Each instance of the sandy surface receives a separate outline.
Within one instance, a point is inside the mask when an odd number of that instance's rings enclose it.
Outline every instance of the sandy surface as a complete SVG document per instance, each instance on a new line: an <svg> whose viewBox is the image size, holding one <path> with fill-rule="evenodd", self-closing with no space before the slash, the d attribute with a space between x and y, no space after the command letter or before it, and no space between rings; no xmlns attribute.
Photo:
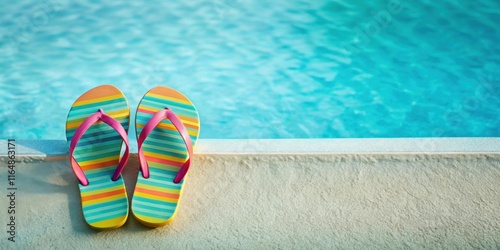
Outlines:
<svg viewBox="0 0 500 250"><path fill-rule="evenodd" d="M149 229L137 223L131 215L126 225L117 230L100 232L90 229L83 220L76 181L66 161L18 164L16 203L16 243L7 241L7 195L6 166L0 166L0 222L3 227L0 242L0 249L36 248L41 249L52 247L60 249L141 248L177 249L182 248L242 248L246 249L269 248L380 248L500 248L500 155L473 155L337 155L281 156L197 156L187 181L181 209L176 220L163 228ZM128 190L132 192L137 170L137 158L131 158L124 174Z"/></svg>

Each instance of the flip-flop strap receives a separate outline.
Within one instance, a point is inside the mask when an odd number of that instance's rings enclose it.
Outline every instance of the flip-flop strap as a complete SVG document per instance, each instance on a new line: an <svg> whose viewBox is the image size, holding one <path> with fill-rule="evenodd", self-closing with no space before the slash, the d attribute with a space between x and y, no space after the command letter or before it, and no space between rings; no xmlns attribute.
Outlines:
<svg viewBox="0 0 500 250"><path fill-rule="evenodd" d="M70 154L71 164L74 172L80 182L84 186L88 186L88 181L82 169L75 159L73 154L76 147L79 141L88 129L95 123L100 120L107 124L115 130L116 130L123 140L125 142L126 148L124 155L122 156L118 165L114 173L111 180L116 181L119 177L128 160L129 156L129 144L128 140L127 133L123 127L118 121L106 114L104 112L101 108L99 111L90 116L78 127L73 136L70 145Z"/></svg>
<svg viewBox="0 0 500 250"><path fill-rule="evenodd" d="M185 126L174 112L167 107L165 109L161 110L154 114L144 127L141 132L138 139L138 146L139 160L142 174L144 178L149 178L149 170L148 165L142 150L142 145L148 136L153 130L161 121L165 119L169 119L175 127L182 138L185 144L188 151L188 158L186 162L181 166L173 182L178 183L183 179L189 169L193 151L191 139Z"/></svg>

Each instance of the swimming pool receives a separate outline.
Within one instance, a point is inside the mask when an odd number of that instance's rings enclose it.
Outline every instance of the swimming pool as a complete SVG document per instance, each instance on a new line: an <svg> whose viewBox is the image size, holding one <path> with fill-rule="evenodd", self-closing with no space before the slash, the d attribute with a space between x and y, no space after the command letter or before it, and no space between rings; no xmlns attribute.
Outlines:
<svg viewBox="0 0 500 250"><path fill-rule="evenodd" d="M143 94L155 85L167 85L178 89L191 98L201 114L201 138L352 138L389 137L475 137L500 136L499 116L500 56L500 2L493 0L468 1L464 0L426 1L346 1L277 1L223 0L176 2L150 1L146 4L140 1L130 1L126 3L97 3L89 1L46 0L5 4L0 10L0 107L0 138L33 139L64 139L64 126L67 113L74 100L86 90L104 83L111 83L122 89L134 110Z"/></svg>

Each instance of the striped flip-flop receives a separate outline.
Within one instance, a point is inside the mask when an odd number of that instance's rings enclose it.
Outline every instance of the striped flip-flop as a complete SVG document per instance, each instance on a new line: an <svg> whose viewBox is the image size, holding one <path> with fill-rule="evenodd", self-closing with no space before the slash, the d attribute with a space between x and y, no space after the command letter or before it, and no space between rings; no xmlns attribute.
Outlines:
<svg viewBox="0 0 500 250"><path fill-rule="evenodd" d="M70 149L70 156L71 166L79 182L82 208L85 221L94 229L111 229L120 227L125 223L128 217L129 206L125 186L121 174L129 156L129 149L127 135L130 112L128 103L122 92L112 85L103 85L88 91L78 98L72 106L67 118L66 133ZM123 143L126 147L123 156L120 155Z"/></svg>
<svg viewBox="0 0 500 250"><path fill-rule="evenodd" d="M194 147L198 137L200 124L198 114L192 102L185 96L176 90L166 87L160 86L152 89L144 96L138 107L136 117L136 130L138 137L138 142L140 170L132 201L132 211L136 219L143 224L150 227L162 226L170 222L176 215L181 197L186 174L190 165Z"/></svg>

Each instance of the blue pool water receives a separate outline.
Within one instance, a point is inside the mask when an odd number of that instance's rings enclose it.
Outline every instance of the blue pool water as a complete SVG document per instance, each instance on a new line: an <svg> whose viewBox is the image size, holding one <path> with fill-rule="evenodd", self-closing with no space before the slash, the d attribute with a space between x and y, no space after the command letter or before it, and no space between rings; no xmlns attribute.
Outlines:
<svg viewBox="0 0 500 250"><path fill-rule="evenodd" d="M48 0L3 2L0 14L0 138L36 139L64 139L64 124L70 105L84 91L104 83L111 83L121 88L128 98L133 111L144 93L155 85L167 85L178 89L191 98L198 108L202 122L201 138L299 138L489 136L500 136L499 116L500 100L500 0L391 1L383 0L366 1L338 0L311 1L307 0L268 0L152 1L128 1L123 3L90 1Z"/></svg>

